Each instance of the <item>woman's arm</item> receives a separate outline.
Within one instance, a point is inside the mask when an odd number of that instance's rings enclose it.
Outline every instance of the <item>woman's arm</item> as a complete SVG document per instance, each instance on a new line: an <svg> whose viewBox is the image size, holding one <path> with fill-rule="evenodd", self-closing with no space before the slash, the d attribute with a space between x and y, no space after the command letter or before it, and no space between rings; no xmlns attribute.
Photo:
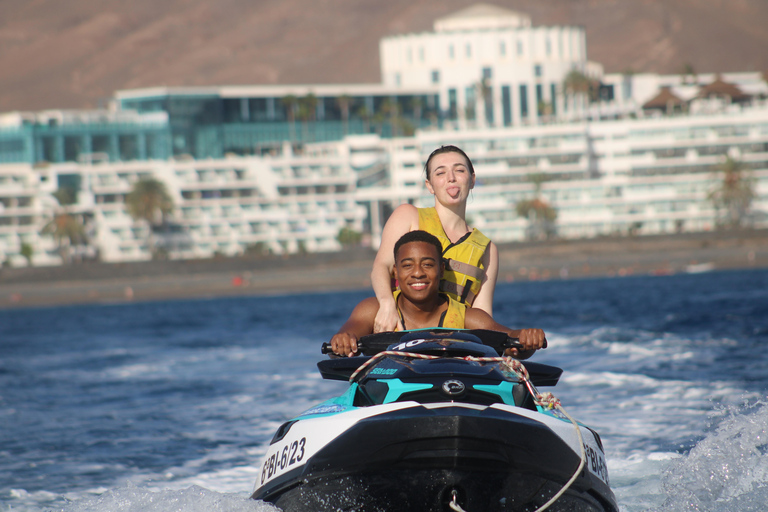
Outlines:
<svg viewBox="0 0 768 512"><path fill-rule="evenodd" d="M493 317L493 299L499 268L499 260L498 249L494 243L490 242L484 256L483 261L486 271L485 279L471 307L485 311L489 316Z"/></svg>
<svg viewBox="0 0 768 512"><path fill-rule="evenodd" d="M379 309L374 321L374 332L393 331L397 328L403 329L398 316L391 287L392 270L394 266L394 245L401 236L408 232L418 228L418 209L411 204L404 204L397 207L387 221L382 232L381 243L374 261L371 274L372 287L379 304Z"/></svg>

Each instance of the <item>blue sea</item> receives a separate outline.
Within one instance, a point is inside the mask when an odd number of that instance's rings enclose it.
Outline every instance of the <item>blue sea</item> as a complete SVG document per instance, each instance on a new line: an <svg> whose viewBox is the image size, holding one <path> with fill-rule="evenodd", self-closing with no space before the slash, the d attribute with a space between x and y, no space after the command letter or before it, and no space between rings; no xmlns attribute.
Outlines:
<svg viewBox="0 0 768 512"><path fill-rule="evenodd" d="M260 512L278 510L266 503L249 500L260 460L274 431L283 421L344 389L344 382L321 380L316 370L322 342L327 341L367 290L353 292L0 310L0 511L12 511ZM563 367L564 375L553 391L570 415L600 431L607 453L611 481L622 511L764 511L768 497L768 269L657 276L508 283L498 285L495 302L495 319L512 327L540 327L546 330L551 345L532 360Z"/></svg>

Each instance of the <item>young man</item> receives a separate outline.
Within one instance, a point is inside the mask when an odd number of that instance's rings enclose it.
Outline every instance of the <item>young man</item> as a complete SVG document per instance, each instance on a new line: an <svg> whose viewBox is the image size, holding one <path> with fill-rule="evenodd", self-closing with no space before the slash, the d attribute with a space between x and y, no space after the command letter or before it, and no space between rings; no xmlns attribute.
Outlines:
<svg viewBox="0 0 768 512"><path fill-rule="evenodd" d="M394 274L400 288L394 295L397 313L404 329L416 329L434 327L477 329L487 329L505 332L511 337L517 338L525 350L508 349L506 354L521 359L527 358L544 345L546 338L542 329L511 329L496 322L483 310L466 306L439 292L439 284L444 268L441 257L442 247L438 239L427 231L417 230L408 232L401 237L394 246ZM373 333L375 317L380 306L375 296L362 301L356 306L348 319L330 341L335 354L351 356L357 352L357 340L362 336Z"/></svg>

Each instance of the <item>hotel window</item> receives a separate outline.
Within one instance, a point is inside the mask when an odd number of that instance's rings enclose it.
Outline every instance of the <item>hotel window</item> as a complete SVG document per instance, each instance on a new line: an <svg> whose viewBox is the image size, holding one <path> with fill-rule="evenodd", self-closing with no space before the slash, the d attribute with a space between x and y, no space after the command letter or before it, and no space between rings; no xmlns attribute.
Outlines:
<svg viewBox="0 0 768 512"><path fill-rule="evenodd" d="M456 89L448 89L448 115L450 119L457 119L457 96Z"/></svg>
<svg viewBox="0 0 768 512"><path fill-rule="evenodd" d="M418 52L419 60L420 62L424 62L425 58L425 52L423 47L419 47Z"/></svg>
<svg viewBox="0 0 768 512"><path fill-rule="evenodd" d="M434 84L438 84L440 80L440 74L439 70L433 70L431 73L431 82Z"/></svg>
<svg viewBox="0 0 768 512"><path fill-rule="evenodd" d="M501 56L506 56L506 46L505 41L500 41L499 48L500 57Z"/></svg>
<svg viewBox="0 0 768 512"><path fill-rule="evenodd" d="M526 83L519 86L520 96L520 115L524 118L528 117L528 108L527 87Z"/></svg>
<svg viewBox="0 0 768 512"><path fill-rule="evenodd" d="M517 52L518 56L522 56L524 52L524 48L523 43L521 40L518 40L517 43Z"/></svg>
<svg viewBox="0 0 768 512"><path fill-rule="evenodd" d="M453 60L455 57L454 48L453 44L449 45L448 50L449 59Z"/></svg>
<svg viewBox="0 0 768 512"><path fill-rule="evenodd" d="M472 54L472 48L470 43L467 43L465 47L465 51L466 55L467 58L471 58Z"/></svg>
<svg viewBox="0 0 768 512"><path fill-rule="evenodd" d="M552 51L551 41L548 37L545 42L545 47L546 55L551 57Z"/></svg>
<svg viewBox="0 0 768 512"><path fill-rule="evenodd" d="M492 68L488 67L484 67L482 70L482 78L485 80L490 80L492 77Z"/></svg>
<svg viewBox="0 0 768 512"><path fill-rule="evenodd" d="M503 122L504 126L511 126L512 124L511 89L509 85L505 85L501 87L502 112L503 118Z"/></svg>
<svg viewBox="0 0 768 512"><path fill-rule="evenodd" d="M538 64L534 66L534 76L538 78L542 77L542 66Z"/></svg>

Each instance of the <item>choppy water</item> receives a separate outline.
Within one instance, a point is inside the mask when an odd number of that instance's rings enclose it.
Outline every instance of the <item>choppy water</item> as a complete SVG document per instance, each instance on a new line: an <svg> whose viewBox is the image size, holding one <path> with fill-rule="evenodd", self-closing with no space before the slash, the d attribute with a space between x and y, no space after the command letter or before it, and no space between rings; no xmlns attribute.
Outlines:
<svg viewBox="0 0 768 512"><path fill-rule="evenodd" d="M343 389L344 383L322 381L315 369L320 343L327 340L367 291L293 296L70 307L0 311L0 510L88 512L93 511L271 511L271 505L249 500L259 461L275 428L286 419ZM613 487L623 511L764 511L768 498L768 270L683 275L500 284L496 296L495 318L506 325L543 327L549 334L550 347L533 358L566 370L555 392L569 413L600 431L606 448Z"/></svg>

